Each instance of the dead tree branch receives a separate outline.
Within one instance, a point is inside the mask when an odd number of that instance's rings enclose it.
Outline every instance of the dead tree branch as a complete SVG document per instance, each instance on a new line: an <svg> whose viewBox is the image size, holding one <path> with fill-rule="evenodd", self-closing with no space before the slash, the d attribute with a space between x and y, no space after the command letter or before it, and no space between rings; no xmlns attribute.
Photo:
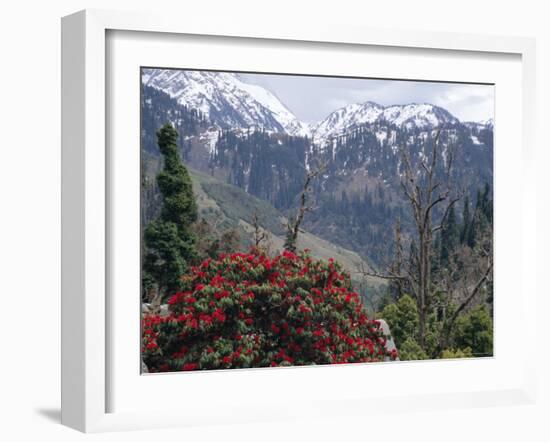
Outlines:
<svg viewBox="0 0 550 442"><path fill-rule="evenodd" d="M252 218L252 223L254 231L254 245L257 250L266 239L267 241L268 235L267 233L260 225L258 216L257 211L254 211Z"/></svg>
<svg viewBox="0 0 550 442"><path fill-rule="evenodd" d="M325 170L326 165L322 165L314 170L307 171L305 180L300 197L300 206L297 215L293 217L289 217L286 225L287 233L284 248L292 252L296 252L298 235L301 231L300 227L307 212L314 211L315 207L308 205L308 197L311 190L311 182Z"/></svg>

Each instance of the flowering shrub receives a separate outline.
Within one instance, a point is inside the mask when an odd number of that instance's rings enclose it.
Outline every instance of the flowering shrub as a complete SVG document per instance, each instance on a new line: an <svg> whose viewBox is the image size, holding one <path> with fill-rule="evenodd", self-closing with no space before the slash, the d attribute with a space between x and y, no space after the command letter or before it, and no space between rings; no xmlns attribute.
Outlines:
<svg viewBox="0 0 550 442"><path fill-rule="evenodd" d="M357 293L351 291L351 280L332 259L328 261L315 260L305 252L297 255L287 251L273 258L254 251L249 254L236 253L222 256L217 260L207 259L183 278L185 289L169 298L169 311L167 315L144 315L142 327L142 356L150 372L183 371L191 370L345 363L381 361L388 357L395 360L397 352L388 353L385 347L386 340L377 322L368 318Z"/></svg>

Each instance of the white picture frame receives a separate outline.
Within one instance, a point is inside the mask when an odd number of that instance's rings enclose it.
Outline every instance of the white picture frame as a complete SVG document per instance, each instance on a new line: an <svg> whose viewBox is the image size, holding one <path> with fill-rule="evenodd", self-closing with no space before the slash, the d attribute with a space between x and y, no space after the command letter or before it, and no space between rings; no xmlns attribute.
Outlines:
<svg viewBox="0 0 550 442"><path fill-rule="evenodd" d="M110 373L113 356L108 333L113 320L107 291L110 279L108 254L113 232L108 226L113 201L109 192L109 135L107 131L109 82L106 75L109 53L107 39L108 32L138 32L169 36L213 36L285 43L338 44L338 48L352 47L400 48L404 51L422 49L438 52L470 53L481 59L484 54L500 54L514 56L519 60L521 72L521 99L520 152L523 182L519 191L522 209L517 219L520 230L517 244L521 265L520 298L517 303L523 318L535 318L537 293L534 286L535 228L534 124L535 94L535 40L525 38L367 29L341 26L319 27L312 25L271 24L264 22L218 22L199 17L183 22L176 17L94 10L85 10L62 19L62 370L62 423L80 431L89 432L208 424L212 421L229 423L354 413L368 414L372 411L387 411L496 405L506 403L531 403L535 394L535 359L528 358L513 369L513 378L506 384L451 393L436 388L424 394L396 391L374 396L360 389L355 396L340 395L336 389L326 396L284 408L277 402L271 407L251 393L249 406L234 404L235 408L207 415L199 405L195 410L182 408L169 410L158 408L114 411L109 403L109 394L114 387ZM231 376L231 383L249 381L256 388L267 380L255 370L237 370L241 373L194 374L199 385L208 376L206 384L221 385ZM346 370L345 376L359 376L366 366L332 367L322 373L330 381L338 370ZM535 324L531 321L523 323L526 351L534 353ZM303 368L279 370L287 382L304 383ZM425 362L407 365L409 371L428 371L439 369ZM164 391L176 377L163 376ZM449 361L448 370L460 370L462 365ZM491 370L495 367L477 365L468 370ZM395 370L389 365L379 366L375 370ZM499 242L494 251L498 258Z"/></svg>

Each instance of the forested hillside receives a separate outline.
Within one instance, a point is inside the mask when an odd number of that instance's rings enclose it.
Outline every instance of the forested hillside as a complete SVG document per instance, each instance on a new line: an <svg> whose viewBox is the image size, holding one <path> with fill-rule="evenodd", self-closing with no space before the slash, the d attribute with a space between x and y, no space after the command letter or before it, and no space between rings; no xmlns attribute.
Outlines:
<svg viewBox="0 0 550 442"><path fill-rule="evenodd" d="M180 135L176 139L178 153L189 172L197 205L197 217L190 229L198 259L216 259L220 254L243 253L259 244L268 256L286 250L293 253L308 248L313 258L337 261L370 314L384 318L391 328L402 359L485 356L492 355L493 189L493 122L461 122L444 109L428 104L411 104L385 107L369 102L337 110L322 121L309 126L298 121L276 98L229 75L221 76L196 74L158 74L149 72L142 87L142 230L162 215L164 199L158 181L166 164L157 145L156 130L169 121Z"/></svg>

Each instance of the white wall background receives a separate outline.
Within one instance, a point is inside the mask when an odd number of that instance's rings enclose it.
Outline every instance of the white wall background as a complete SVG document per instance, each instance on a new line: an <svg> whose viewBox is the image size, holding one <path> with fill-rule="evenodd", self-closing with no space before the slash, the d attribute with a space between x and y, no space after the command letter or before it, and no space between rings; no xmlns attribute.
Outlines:
<svg viewBox="0 0 550 442"><path fill-rule="evenodd" d="M367 416L362 421L342 419L320 422L299 422L126 433L85 436L59 425L60 307L60 17L86 7L137 10L158 10L181 15L183 21L193 19L193 14L209 13L228 17L244 14L249 17L282 21L289 17L326 26L330 23L359 24L365 26L533 36L538 40L538 112L539 132L544 133L550 116L548 80L550 76L550 16L543 1L525 0L518 2L463 0L448 2L428 0L359 1L301 2L297 0L250 1L242 0L176 1L110 0L65 0L49 1L20 0L3 3L0 14L0 202L0 304L3 310L0 325L0 438L5 441L36 440L77 441L88 437L103 441L142 441L156 439L247 441L312 440L432 440L460 441L469 440L550 440L550 430L547 423L550 412L550 384L547 377L550 372L548 310L550 305L546 291L540 283L539 325L540 352L535 356L540 361L539 398L537 405L531 406ZM548 240L549 219L546 172L550 159L546 136L539 136L539 271L541 283ZM526 357L519 349L517 357Z"/></svg>

